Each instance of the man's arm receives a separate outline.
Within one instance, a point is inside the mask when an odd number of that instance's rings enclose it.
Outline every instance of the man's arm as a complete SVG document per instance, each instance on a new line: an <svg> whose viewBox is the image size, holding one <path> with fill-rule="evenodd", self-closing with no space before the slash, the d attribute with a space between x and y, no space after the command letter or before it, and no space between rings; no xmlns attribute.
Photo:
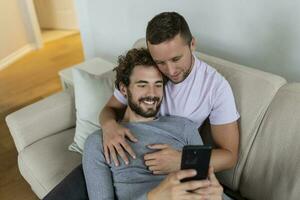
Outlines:
<svg viewBox="0 0 300 200"><path fill-rule="evenodd" d="M117 119L122 117L127 106L121 103L113 96L112 96L107 103L103 109L100 114L99 120L102 128L103 136L103 145L106 162L110 163L110 156L117 167L120 164L117 158L117 154L123 159L126 164L130 163L129 162L128 158L125 152L126 150L134 159L136 156L132 149L125 139L127 136L132 142L137 142L137 140L130 131L126 128L117 123Z"/></svg>
<svg viewBox="0 0 300 200"><path fill-rule="evenodd" d="M231 123L220 125L211 125L211 130L213 139L215 144L217 148L212 150L212 155L210 164L214 167L215 171L217 172L232 168L236 163L238 159L239 134L238 126L236 121Z"/></svg>
<svg viewBox="0 0 300 200"><path fill-rule="evenodd" d="M222 125L211 125L211 130L213 139L215 144L217 148L213 149L210 163L214 168L216 172L217 172L232 168L236 164L238 157L239 135L237 121L230 123ZM181 151L173 149L170 145L166 144L154 144L148 147L155 150L160 150L155 152L146 154L144 155L145 165L155 174L166 174L180 169L181 157Z"/></svg>
<svg viewBox="0 0 300 200"><path fill-rule="evenodd" d="M102 126L103 126L110 123L117 123L116 121L121 118L124 113L126 109L126 105L125 105L120 102L113 96L111 96L111 97L107 103L104 107L99 116L99 121Z"/></svg>

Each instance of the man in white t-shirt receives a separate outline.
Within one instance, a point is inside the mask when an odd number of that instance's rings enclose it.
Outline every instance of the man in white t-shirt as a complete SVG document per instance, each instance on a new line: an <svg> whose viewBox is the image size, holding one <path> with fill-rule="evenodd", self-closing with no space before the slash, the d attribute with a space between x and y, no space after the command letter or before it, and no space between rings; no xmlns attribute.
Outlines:
<svg viewBox="0 0 300 200"><path fill-rule="evenodd" d="M239 115L236 109L235 103L232 91L227 81L214 69L194 56L192 52L195 50L195 41L190 32L188 25L183 17L177 13L173 12L166 12L157 15L148 23L146 35L147 45L152 57L159 69L166 77L169 80L165 87L164 99L161 106L160 115L175 115L185 117L191 120L201 126L207 116L210 120L212 136L216 147L212 152L211 164L217 172L231 168L236 164L238 156L239 134L237 122ZM116 166L120 165L117 154L127 164L129 163L128 154L135 159L135 153L128 143L127 139L134 142L138 142L133 133L118 123L117 119L123 115L127 105L127 101L116 88L114 94L100 114L100 123L102 127L103 135L103 146L106 159L108 163L113 162ZM179 170L181 156L181 152L174 149L165 144L153 144L151 148L158 151L144 155L145 165L155 174L167 174Z"/></svg>

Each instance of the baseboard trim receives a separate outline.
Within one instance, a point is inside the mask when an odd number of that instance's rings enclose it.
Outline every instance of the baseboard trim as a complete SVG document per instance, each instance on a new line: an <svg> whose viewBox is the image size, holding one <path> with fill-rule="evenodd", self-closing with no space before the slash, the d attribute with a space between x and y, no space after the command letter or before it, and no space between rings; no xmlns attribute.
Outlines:
<svg viewBox="0 0 300 200"><path fill-rule="evenodd" d="M14 62L35 49L36 49L35 45L33 44L27 44L11 54L4 58L0 60L0 70L2 70L7 67Z"/></svg>

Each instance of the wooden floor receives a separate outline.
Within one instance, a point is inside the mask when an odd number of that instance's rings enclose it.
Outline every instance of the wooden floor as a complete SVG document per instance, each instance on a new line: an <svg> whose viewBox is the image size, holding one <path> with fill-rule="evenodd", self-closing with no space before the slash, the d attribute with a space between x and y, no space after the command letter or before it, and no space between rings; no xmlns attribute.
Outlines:
<svg viewBox="0 0 300 200"><path fill-rule="evenodd" d="M0 200L34 200L38 199L31 189L27 182L23 179L19 172L17 164L17 153L16 149L5 122L5 116L12 112L61 90L60 82L58 75L58 71L62 69L81 62L83 61L83 52L79 33L52 42L46 43L42 49L28 54L19 60L3 70L0 71Z"/></svg>

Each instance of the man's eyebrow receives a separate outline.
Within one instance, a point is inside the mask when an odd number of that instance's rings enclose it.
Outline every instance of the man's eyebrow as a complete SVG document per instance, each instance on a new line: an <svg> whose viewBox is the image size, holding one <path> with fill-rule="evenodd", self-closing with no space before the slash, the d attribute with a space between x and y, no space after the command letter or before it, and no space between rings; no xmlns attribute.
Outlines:
<svg viewBox="0 0 300 200"><path fill-rule="evenodd" d="M135 84L143 83L147 84L150 82L143 80L138 80L140 81L136 81ZM155 81L155 83L163 83L163 80L157 80L159 81Z"/></svg>
<svg viewBox="0 0 300 200"><path fill-rule="evenodd" d="M138 80L140 81L136 81L135 83L148 83L148 81L142 80Z"/></svg>
<svg viewBox="0 0 300 200"><path fill-rule="evenodd" d="M174 57L171 59L181 58L182 56L183 55L179 55Z"/></svg>
<svg viewBox="0 0 300 200"><path fill-rule="evenodd" d="M184 56L182 55L177 55L179 56L175 56L170 59L170 60L174 59L178 59ZM166 62L164 61L153 59L155 63Z"/></svg>

